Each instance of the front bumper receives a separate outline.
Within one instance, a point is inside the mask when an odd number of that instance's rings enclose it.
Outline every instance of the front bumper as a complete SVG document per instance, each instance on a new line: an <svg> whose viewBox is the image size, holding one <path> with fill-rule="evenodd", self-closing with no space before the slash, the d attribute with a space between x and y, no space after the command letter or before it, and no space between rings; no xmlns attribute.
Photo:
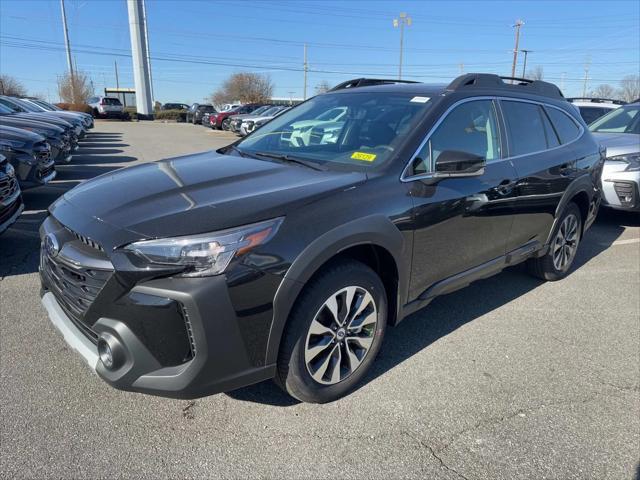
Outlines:
<svg viewBox="0 0 640 480"><path fill-rule="evenodd" d="M7 230L18 218L24 209L24 204L22 200L21 193L18 188L17 191L8 198L0 201L0 234Z"/></svg>
<svg viewBox="0 0 640 480"><path fill-rule="evenodd" d="M11 158L10 160L15 169L16 175L22 190L47 184L56 177L56 172L54 162L50 157L43 158L38 160L32 156L25 153L20 153Z"/></svg>
<svg viewBox="0 0 640 480"><path fill-rule="evenodd" d="M631 211L640 211L640 171L624 171L619 164L606 162L602 175L603 205L615 209Z"/></svg>
<svg viewBox="0 0 640 480"><path fill-rule="evenodd" d="M193 398L231 390L272 378L275 374L275 365L265 365L265 350L273 313L271 308L261 308L272 300L280 281L279 277L254 271L242 273L230 283L225 275L205 278L158 278L147 280L131 280L132 276L139 276L140 272L107 270L120 262L114 256L113 265L104 253L50 217L41 226L41 238L54 234L60 247L53 263L63 264L60 270L51 266L47 249L41 251L40 275L42 284L42 302L51 320L70 346L75 349L101 378L115 388L175 398ZM107 369L99 359L97 345L101 338L115 339L122 358L116 369ZM250 291L258 304L246 305ZM87 308L78 316L78 306ZM84 277L89 277L84 284L77 284Z"/></svg>

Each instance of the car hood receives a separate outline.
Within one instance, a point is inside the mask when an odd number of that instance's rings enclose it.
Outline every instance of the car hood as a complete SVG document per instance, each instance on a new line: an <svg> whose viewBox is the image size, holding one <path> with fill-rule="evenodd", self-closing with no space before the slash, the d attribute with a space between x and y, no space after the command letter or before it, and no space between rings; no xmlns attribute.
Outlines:
<svg viewBox="0 0 640 480"><path fill-rule="evenodd" d="M640 135L628 133L602 133L594 132L593 136L600 144L606 148L606 157L609 157L631 153L640 152Z"/></svg>
<svg viewBox="0 0 640 480"><path fill-rule="evenodd" d="M64 129L53 124L52 123L37 121L15 115L0 115L0 125L10 126L31 131L42 135L55 137L64 133Z"/></svg>
<svg viewBox="0 0 640 480"><path fill-rule="evenodd" d="M52 206L51 211L56 217L56 208L69 204L96 220L136 234L138 238L152 238L183 235L214 231L286 215L289 211L364 181L367 177L362 173L353 173L318 171L306 167L230 155L220 155L213 151L154 162L108 173L81 184L65 194L60 201ZM62 208L64 216L68 216L68 209Z"/></svg>
<svg viewBox="0 0 640 480"><path fill-rule="evenodd" d="M27 119L31 119L40 122L49 123L55 125L64 129L72 129L73 127L72 122L59 118L56 114L36 113L24 112L26 113L17 113L16 116Z"/></svg>
<svg viewBox="0 0 640 480"><path fill-rule="evenodd" d="M40 142L45 140L44 137L36 133L22 129L9 126L0 125L0 138L4 139L35 143L36 142Z"/></svg>

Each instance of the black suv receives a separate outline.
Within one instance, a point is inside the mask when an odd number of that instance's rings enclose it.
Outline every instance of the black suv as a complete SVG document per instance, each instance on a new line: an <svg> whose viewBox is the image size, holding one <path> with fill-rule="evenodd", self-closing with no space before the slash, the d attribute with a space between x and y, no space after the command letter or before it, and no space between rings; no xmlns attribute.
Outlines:
<svg viewBox="0 0 640 480"><path fill-rule="evenodd" d="M467 74L444 86L364 79L347 82L284 113L244 139L220 150L150 163L109 173L73 188L54 204L41 228L41 272L44 306L64 337L107 382L117 388L172 397L197 397L274 378L290 395L307 402L328 402L346 394L363 379L381 347L386 329L434 299L525 260L533 274L545 280L561 280L570 269L583 234L594 220L599 206L603 154L575 110L554 85L539 81L522 81L485 74ZM317 120L324 112L340 107L346 112L336 121Z"/></svg>

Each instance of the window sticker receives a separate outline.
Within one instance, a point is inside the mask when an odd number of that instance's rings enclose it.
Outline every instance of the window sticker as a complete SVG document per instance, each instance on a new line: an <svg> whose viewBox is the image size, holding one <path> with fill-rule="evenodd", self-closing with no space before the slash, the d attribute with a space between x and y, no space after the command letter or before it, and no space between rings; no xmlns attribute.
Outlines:
<svg viewBox="0 0 640 480"><path fill-rule="evenodd" d="M351 156L352 159L360 160L362 161L373 162L375 159L377 155L375 154L366 153L362 152L354 152Z"/></svg>
<svg viewBox="0 0 640 480"><path fill-rule="evenodd" d="M416 103L427 103L430 99L430 97L416 96L409 101Z"/></svg>

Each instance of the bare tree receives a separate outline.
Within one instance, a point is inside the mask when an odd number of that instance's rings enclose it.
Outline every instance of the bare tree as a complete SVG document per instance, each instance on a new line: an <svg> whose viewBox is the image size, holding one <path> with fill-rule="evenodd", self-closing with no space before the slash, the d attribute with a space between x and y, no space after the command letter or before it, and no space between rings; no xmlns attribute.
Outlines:
<svg viewBox="0 0 640 480"><path fill-rule="evenodd" d="M544 72L542 66L539 65L534 68L528 71L526 75L526 78L533 80L543 80L544 76Z"/></svg>
<svg viewBox="0 0 640 480"><path fill-rule="evenodd" d="M319 94L325 93L330 90L331 87L327 80L323 80L318 84L316 85L315 89L316 95Z"/></svg>
<svg viewBox="0 0 640 480"><path fill-rule="evenodd" d="M8 75L0 75L0 94L5 95L22 97L20 96L26 96L27 92L26 88L15 78Z"/></svg>
<svg viewBox="0 0 640 480"><path fill-rule="evenodd" d="M244 72L232 74L223 84L222 87L215 91L211 96L211 100L214 105L219 105L236 101L244 103L257 103L269 101L272 96L274 86L269 76L254 73Z"/></svg>
<svg viewBox="0 0 640 480"><path fill-rule="evenodd" d="M628 75L621 80L620 85L620 90L619 94L622 100L629 102L636 100L640 97L640 75Z"/></svg>
<svg viewBox="0 0 640 480"><path fill-rule="evenodd" d="M93 91L88 77L82 72L75 71L73 76L67 73L58 79L58 93L62 102L73 104L82 104L86 103L89 97L93 95Z"/></svg>
<svg viewBox="0 0 640 480"><path fill-rule="evenodd" d="M597 98L603 98L612 99L617 98L618 94L615 88L608 84L602 84L588 94L592 97Z"/></svg>

